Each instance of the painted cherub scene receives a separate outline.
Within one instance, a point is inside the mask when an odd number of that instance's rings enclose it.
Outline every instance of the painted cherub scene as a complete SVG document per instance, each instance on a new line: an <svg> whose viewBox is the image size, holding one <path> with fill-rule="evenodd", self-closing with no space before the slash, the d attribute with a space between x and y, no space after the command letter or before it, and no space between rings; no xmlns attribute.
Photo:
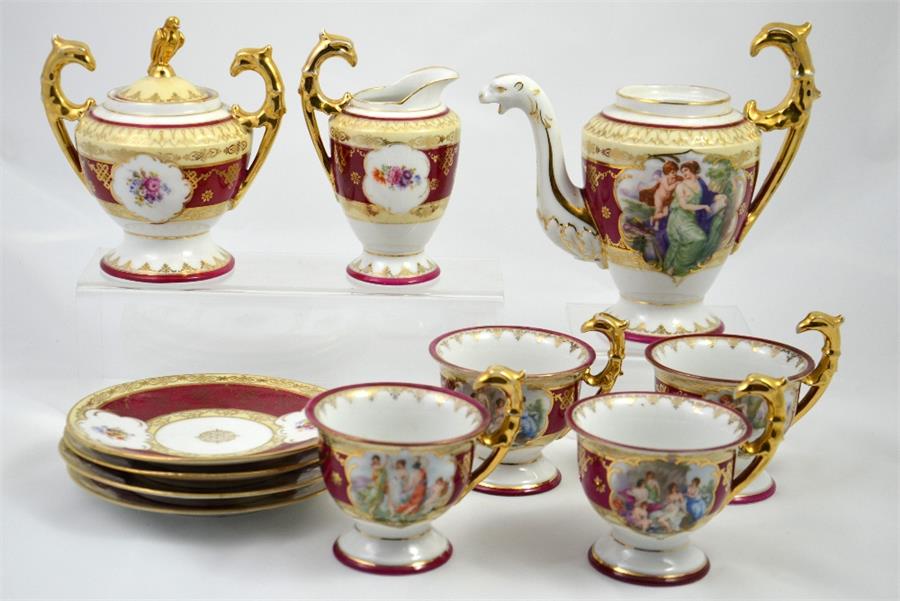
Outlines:
<svg viewBox="0 0 900 601"><path fill-rule="evenodd" d="M613 478L613 492L610 499L612 508L633 528L649 534L666 534L678 532L688 529L710 511L715 497L715 468L711 466L700 467L685 465L673 465L662 461L642 463L638 466L624 466Z"/></svg>
<svg viewBox="0 0 900 601"><path fill-rule="evenodd" d="M364 513L377 519L399 522L415 522L436 509L444 508L453 496L455 465L451 458L440 458L431 454L414 455L406 452L397 455L370 452L349 461L351 494L354 505Z"/></svg>
<svg viewBox="0 0 900 601"><path fill-rule="evenodd" d="M631 248L642 253L644 261L674 278L687 275L705 263L733 237L738 204L743 196L746 184L741 172L735 169L730 161L688 152L677 155L662 155L648 158L642 169L629 170L616 183L616 194L624 215L623 229L625 242Z"/></svg>

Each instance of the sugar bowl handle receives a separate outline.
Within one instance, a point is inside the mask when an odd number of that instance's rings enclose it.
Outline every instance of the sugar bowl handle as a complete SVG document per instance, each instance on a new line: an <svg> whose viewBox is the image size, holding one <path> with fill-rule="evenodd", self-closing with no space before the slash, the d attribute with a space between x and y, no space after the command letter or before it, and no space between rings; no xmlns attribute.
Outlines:
<svg viewBox="0 0 900 601"><path fill-rule="evenodd" d="M582 379L589 385L599 388L598 393L605 393L610 391L614 385L618 376L622 374L622 366L625 356L625 332L628 326L628 321L619 319L608 313L599 313L581 325L581 332L595 331L609 339L610 347L607 353L607 364L599 374L591 374L589 366Z"/></svg>
<svg viewBox="0 0 900 601"><path fill-rule="evenodd" d="M793 421L795 422L807 414L823 395L838 367L838 362L841 352L841 342L840 327L844 320L842 315L830 315L824 312L812 311L797 325L796 332L800 333L813 330L819 331L824 336L824 342L821 352L821 357L818 363L811 373L804 378L803 383L810 387L798 404L795 416Z"/></svg>
<svg viewBox="0 0 900 601"><path fill-rule="evenodd" d="M745 117L765 132L782 129L788 130L769 172L750 205L747 218L736 239L735 250L746 236L781 182L798 150L807 126L813 103L822 94L815 85L812 58L806 39L812 27L810 23L795 25L778 22L766 24L751 43L750 54L755 57L761 49L770 46L778 47L786 55L791 67L791 84L786 96L777 106L768 110L760 110L755 100L748 101L744 108Z"/></svg>
<svg viewBox="0 0 900 601"><path fill-rule="evenodd" d="M232 114L241 126L250 130L261 127L265 130L256 153L244 178L231 201L231 208L236 207L246 190L252 182L266 158L274 141L286 110L283 81L280 73L272 58L272 47L268 45L261 48L245 48L237 52L230 68L230 73L233 77L245 71L254 71L262 77L266 90L265 102L257 112L246 112L238 105L232 105Z"/></svg>
<svg viewBox="0 0 900 601"><path fill-rule="evenodd" d="M340 112L352 99L352 94L346 93L339 99L333 99L325 95L321 90L319 82L319 70L324 62L333 57L341 57L353 67L357 65L357 54L352 41L348 38L323 31L319 36L319 41L310 53L302 71L299 89L306 123L313 145L330 183L334 188L334 178L332 170L332 159L321 136L316 118L316 111L322 112L329 116Z"/></svg>
<svg viewBox="0 0 900 601"><path fill-rule="evenodd" d="M88 98L81 105L71 102L61 88L61 72L63 67L70 63L78 64L90 71L94 71L96 66L94 58L87 44L54 36L52 40L52 49L44 63L41 79L41 93L46 115L54 135L60 147L77 176L84 183L83 172L77 151L66 128L64 121L77 121L95 105L94 98Z"/></svg>
<svg viewBox="0 0 900 601"><path fill-rule="evenodd" d="M473 472L464 493L469 493L502 462L518 434L524 406L523 384L525 375L523 371L515 372L502 366L491 366L476 379L473 386L473 395L486 388L496 388L506 397L504 417L501 423L495 428L482 434L478 441L491 449L491 453Z"/></svg>
<svg viewBox="0 0 900 601"><path fill-rule="evenodd" d="M783 391L787 381L784 377L777 379L758 374L751 374L738 386L734 395L735 402L747 397L758 396L763 398L767 406L767 419L764 431L755 439L742 444L741 450L752 457L750 464L739 474L733 478L731 491L728 499L728 503L748 484L763 471L783 439L786 428L786 408Z"/></svg>

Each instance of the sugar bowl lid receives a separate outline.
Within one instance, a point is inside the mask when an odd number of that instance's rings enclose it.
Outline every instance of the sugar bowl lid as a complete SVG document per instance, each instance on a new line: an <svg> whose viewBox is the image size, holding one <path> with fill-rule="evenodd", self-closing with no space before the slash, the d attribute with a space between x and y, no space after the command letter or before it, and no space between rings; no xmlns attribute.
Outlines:
<svg viewBox="0 0 900 601"><path fill-rule="evenodd" d="M223 104L215 90L199 86L176 74L169 62L186 40L180 29L180 19L172 15L155 33L151 45L151 63L147 70L147 75L128 85L112 89L98 109L98 116L115 119L123 116L146 117L165 117L199 115L206 117L213 112L224 111Z"/></svg>

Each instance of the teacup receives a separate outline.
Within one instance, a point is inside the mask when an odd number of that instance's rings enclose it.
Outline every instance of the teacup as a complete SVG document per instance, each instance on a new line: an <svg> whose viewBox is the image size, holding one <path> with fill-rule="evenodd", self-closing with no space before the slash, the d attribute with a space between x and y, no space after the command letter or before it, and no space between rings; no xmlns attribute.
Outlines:
<svg viewBox="0 0 900 601"><path fill-rule="evenodd" d="M337 538L332 549L338 560L353 569L380 574L409 574L431 570L447 562L453 550L449 540L431 527L431 522L470 492L503 458L517 434L522 410L521 375L501 367L491 367L477 378L475 389L496 388L506 399L502 422L493 427L487 410L471 397L438 387L401 383L376 383L347 386L327 391L314 398L306 409L309 420L319 429L322 469L326 487L340 508L355 520L354 528ZM472 464L476 440L492 449L492 454L473 471Z"/></svg>
<svg viewBox="0 0 900 601"><path fill-rule="evenodd" d="M475 489L480 492L509 496L536 494L554 489L561 481L560 471L541 454L544 447L569 432L565 420L565 411L578 397L581 381L599 388L599 392L609 392L620 373L625 352L624 333L627 323L602 312L584 324L581 331L598 331L609 339L610 345L606 367L597 375L589 373L597 355L588 343L567 334L539 328L519 326L479 326L448 332L435 339L429 347L430 354L439 363L442 387L473 395L473 385L482 370L493 364L508 365L525 372L522 424L512 448L498 467ZM476 397L486 405L494 420L501 419L502 400L489 389Z"/></svg>
<svg viewBox="0 0 900 601"><path fill-rule="evenodd" d="M712 401L684 395L649 392L628 392L604 394L577 401L566 413L567 420L578 436L578 465L582 486L592 506L613 527L610 534L599 539L589 550L589 561L596 569L613 578L634 583L652 585L681 585L700 579L709 571L709 561L704 552L689 543L689 534L707 522L764 468L783 438L785 426L785 405L782 392L786 380L752 374L736 388L735 397L761 396L769 407L766 429L750 443L751 426L740 412ZM754 458L748 467L734 474L735 460L739 449Z"/></svg>
<svg viewBox="0 0 900 601"><path fill-rule="evenodd" d="M786 401L787 428L806 415L822 396L836 371L840 352L840 326L844 317L811 311L797 326L797 333L813 330L821 331L825 339L818 364L804 351L779 342L740 335L687 335L656 342L645 349L646 358L654 366L657 392L679 392L714 400L736 408L745 415L756 433L764 427L767 419L766 406L760 398L750 396L740 403L733 399L734 388L750 373L759 372L786 378L788 382L784 393ZM735 504L759 502L773 495L776 488L775 481L767 472L763 472L734 499ZM736 466L741 470L752 459L741 452ZM801 383L811 388L800 398Z"/></svg>

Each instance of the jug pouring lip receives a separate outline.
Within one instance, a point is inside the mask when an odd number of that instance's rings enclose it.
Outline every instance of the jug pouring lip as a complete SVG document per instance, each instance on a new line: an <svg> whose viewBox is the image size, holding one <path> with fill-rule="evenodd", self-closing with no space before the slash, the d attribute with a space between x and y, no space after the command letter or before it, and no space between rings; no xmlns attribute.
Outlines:
<svg viewBox="0 0 900 601"><path fill-rule="evenodd" d="M441 100L441 95L446 85L459 78L459 74L452 69L440 66L432 66L415 69L392 84L367 88L356 93L347 107L348 112L368 116L379 116L387 118L415 118L432 116L446 112L447 108Z"/></svg>

